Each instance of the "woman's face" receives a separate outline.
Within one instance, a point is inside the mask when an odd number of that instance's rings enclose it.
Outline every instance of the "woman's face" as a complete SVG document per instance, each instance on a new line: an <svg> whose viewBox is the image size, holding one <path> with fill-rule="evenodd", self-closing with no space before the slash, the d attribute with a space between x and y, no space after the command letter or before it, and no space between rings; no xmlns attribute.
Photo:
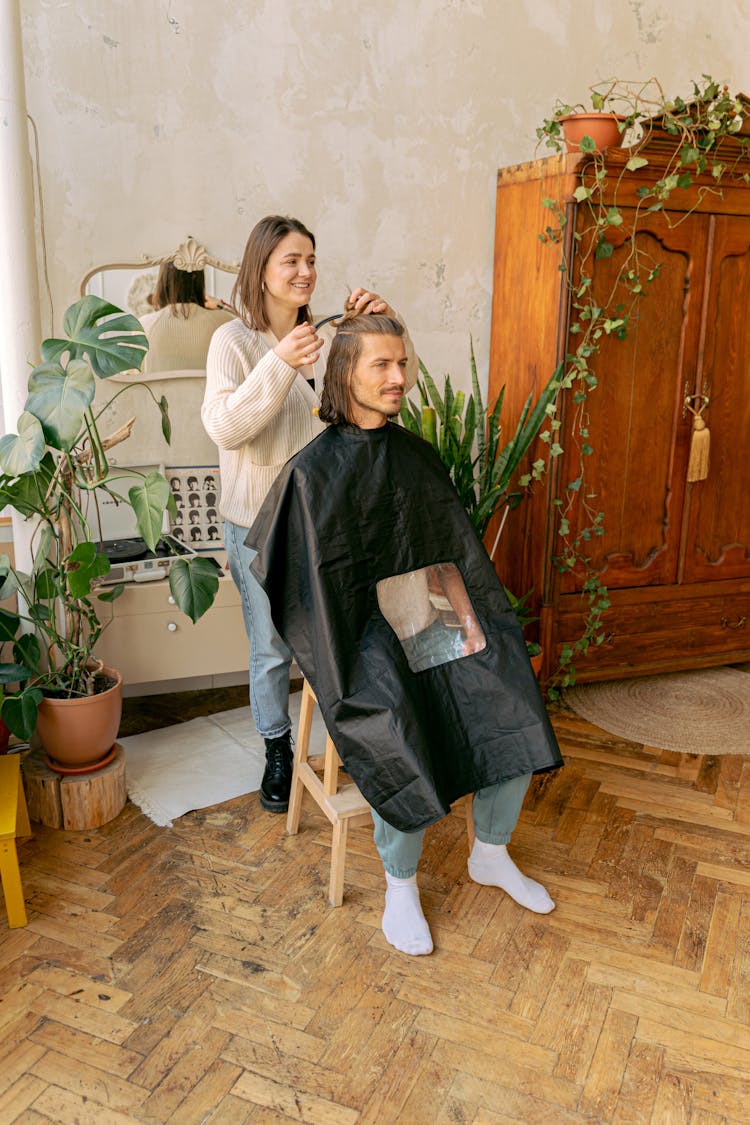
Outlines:
<svg viewBox="0 0 750 1125"><path fill-rule="evenodd" d="M310 239L296 232L291 232L282 238L270 255L264 273L264 303L267 310L272 305L296 310L308 304L317 280L315 252Z"/></svg>

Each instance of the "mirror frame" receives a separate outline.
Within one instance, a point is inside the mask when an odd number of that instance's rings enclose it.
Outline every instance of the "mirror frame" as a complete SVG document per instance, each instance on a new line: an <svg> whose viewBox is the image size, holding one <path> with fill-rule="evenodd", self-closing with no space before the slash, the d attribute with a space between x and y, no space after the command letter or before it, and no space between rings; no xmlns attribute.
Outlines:
<svg viewBox="0 0 750 1125"><path fill-rule="evenodd" d="M195 262L201 261L200 269L209 266L229 273L238 274L241 263L226 263L212 256L202 243L198 242L192 235L188 235L184 241L173 252L158 256L150 256L144 255L140 261L113 262L98 265L90 270L83 278L80 284L80 294L85 297L87 286L92 277L107 270L145 270L154 266L159 266L166 261L175 261L181 258L185 261Z"/></svg>

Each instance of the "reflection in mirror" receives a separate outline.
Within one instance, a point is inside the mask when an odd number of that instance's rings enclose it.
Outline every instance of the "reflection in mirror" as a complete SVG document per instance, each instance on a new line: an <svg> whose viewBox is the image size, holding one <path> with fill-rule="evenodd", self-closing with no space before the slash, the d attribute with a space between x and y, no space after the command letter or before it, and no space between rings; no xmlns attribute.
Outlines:
<svg viewBox="0 0 750 1125"><path fill-rule="evenodd" d="M181 269L180 262L202 259L205 276L205 290L207 294L228 303L239 268L238 264L225 263L211 256L199 242L189 236L184 243L174 251L158 257L146 257L140 262L110 263L97 266L86 274L81 283L81 295L91 294L98 296L139 317L154 309L148 300L155 287L160 265L165 261L173 261Z"/></svg>
<svg viewBox="0 0 750 1125"><path fill-rule="evenodd" d="M446 562L378 580L376 591L380 612L397 635L412 671L418 672L482 651L486 646L486 639L459 571L454 563Z"/></svg>
<svg viewBox="0 0 750 1125"><path fill-rule="evenodd" d="M91 270L82 280L80 293L95 295L138 316L150 343L142 371L127 372L98 382L94 409L102 411L101 424L105 433L115 430L135 414L136 420L131 436L118 447L117 458L121 465L167 464L174 466L214 465L218 454L201 425L200 414L205 385L206 356L213 331L232 318L229 312L218 305L229 301L239 266L215 259L197 240L189 236L176 250L160 257L146 258L141 262L109 263ZM167 399L172 432L171 444L162 435L159 413L146 398ZM188 291L179 290L181 303L171 306L167 281L188 284ZM143 385L123 392L123 383Z"/></svg>

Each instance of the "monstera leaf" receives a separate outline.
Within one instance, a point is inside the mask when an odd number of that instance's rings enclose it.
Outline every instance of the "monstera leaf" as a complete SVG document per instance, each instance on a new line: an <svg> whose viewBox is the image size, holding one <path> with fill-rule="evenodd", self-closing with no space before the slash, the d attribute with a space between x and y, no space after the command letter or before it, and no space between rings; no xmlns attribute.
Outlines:
<svg viewBox="0 0 750 1125"><path fill-rule="evenodd" d="M92 581L109 573L110 567L109 558L97 552L96 544L89 542L84 542L77 545L68 557L66 565L68 587L71 595L75 598L85 598L90 594Z"/></svg>
<svg viewBox="0 0 750 1125"><path fill-rule="evenodd" d="M9 555L4 554L0 556L0 601L10 598L19 588L19 583L11 567ZM0 641L4 638L0 637Z"/></svg>
<svg viewBox="0 0 750 1125"><path fill-rule="evenodd" d="M44 363L33 370L28 381L28 395L25 406L26 411L34 415L42 425L47 443L55 449L71 450L82 432L85 414L95 395L95 382L89 366L84 360L73 359L64 368L58 363Z"/></svg>
<svg viewBox="0 0 750 1125"><path fill-rule="evenodd" d="M65 314L63 325L67 339L47 339L41 344L42 357L45 362L55 362L67 351L70 359L86 359L97 376L103 379L130 369L139 369L149 345L138 320L110 303L89 294L69 307Z"/></svg>
<svg viewBox="0 0 750 1125"><path fill-rule="evenodd" d="M41 424L32 413L23 412L18 419L18 434L9 434L0 439L0 469L11 478L35 471L40 465L45 452L45 437ZM15 500L9 497L9 502L15 506Z"/></svg>
<svg viewBox="0 0 750 1125"><path fill-rule="evenodd" d="M170 590L179 608L195 623L212 604L218 590L218 577L216 565L207 558L197 557L189 560L179 559L173 563L169 575Z"/></svg>
<svg viewBox="0 0 750 1125"><path fill-rule="evenodd" d="M25 741L29 740L35 729L38 707L43 698L42 691L37 688L29 688L20 695L7 697L3 700L2 711L2 717L11 732L17 737Z"/></svg>
<svg viewBox="0 0 750 1125"><path fill-rule="evenodd" d="M9 642L14 642L19 627L20 621L18 614L0 608L0 645Z"/></svg>
<svg viewBox="0 0 750 1125"><path fill-rule="evenodd" d="M157 471L151 471L141 483L130 488L128 494L130 502L135 512L138 530L150 549L154 550L161 536L164 512L171 497L171 492L166 478Z"/></svg>
<svg viewBox="0 0 750 1125"><path fill-rule="evenodd" d="M44 456L35 471L26 473L13 480L8 478L0 479L0 508L10 506L25 517L40 514L44 508L44 499L48 496L52 480L56 470L55 458L48 452ZM36 554L44 558L44 553L40 547ZM39 426L42 443L44 442L43 432Z"/></svg>

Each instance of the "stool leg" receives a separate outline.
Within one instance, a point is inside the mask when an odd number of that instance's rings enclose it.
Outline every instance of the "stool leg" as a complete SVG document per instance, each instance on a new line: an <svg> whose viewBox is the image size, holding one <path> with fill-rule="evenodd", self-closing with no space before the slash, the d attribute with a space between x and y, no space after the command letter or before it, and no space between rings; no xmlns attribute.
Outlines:
<svg viewBox="0 0 750 1125"><path fill-rule="evenodd" d="M295 751L293 770L287 816L286 829L287 834L297 834L301 813L301 806L304 787L299 774L299 764L308 762L309 743L315 698L306 680L303 687Z"/></svg>
<svg viewBox="0 0 750 1125"><path fill-rule="evenodd" d="M332 740L329 734L326 739L324 763L323 791L326 796L332 796L336 794L338 787L339 757Z"/></svg>
<svg viewBox="0 0 750 1125"><path fill-rule="evenodd" d="M0 840L0 875L7 911L9 927L13 929L27 925L27 920L16 847L15 840Z"/></svg>
<svg viewBox="0 0 750 1125"><path fill-rule="evenodd" d="M345 819L334 822L332 834L331 865L329 888L329 902L332 907L340 907L343 902L343 891L346 853L348 825L348 821Z"/></svg>

